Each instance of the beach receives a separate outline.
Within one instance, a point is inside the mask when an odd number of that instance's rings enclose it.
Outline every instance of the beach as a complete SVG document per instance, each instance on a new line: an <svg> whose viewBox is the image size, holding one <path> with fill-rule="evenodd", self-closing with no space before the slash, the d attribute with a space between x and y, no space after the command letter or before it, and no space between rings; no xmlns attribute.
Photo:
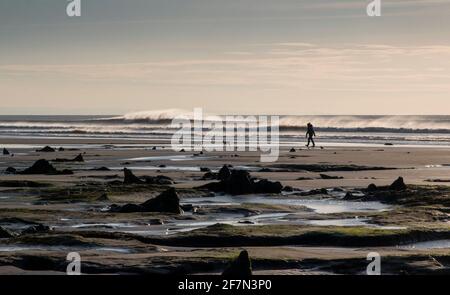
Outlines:
<svg viewBox="0 0 450 295"><path fill-rule="evenodd" d="M318 136L316 148L305 148L303 137L299 136L282 145L278 161L271 163L261 162L259 153L246 151L214 152L173 151L167 138L121 138L54 136L38 137L3 135L0 139L0 148L6 148L10 154L0 156L0 226L5 232L0 240L0 274L65 274L67 252L79 252L82 258L82 272L88 274L220 274L242 249L248 250L254 274L362 274L366 272L368 252L378 252L383 258L383 272L389 274L435 274L448 272L450 240L449 214L447 209L450 203L450 147L443 145L408 145L380 143L322 144ZM270 183L254 191L231 193L218 175L225 165L230 172L243 170L255 186L263 178ZM179 200L180 212L159 212L143 210L146 201L164 193L174 187ZM44 159L56 169L54 173L22 174L40 159ZM398 189L389 186L401 176L406 187ZM16 172L6 173L7 167L13 167ZM223 183L218 189L208 184ZM49 146L51 151L36 151ZM272 189L278 181L281 189ZM134 176L125 175L124 167Z"/></svg>

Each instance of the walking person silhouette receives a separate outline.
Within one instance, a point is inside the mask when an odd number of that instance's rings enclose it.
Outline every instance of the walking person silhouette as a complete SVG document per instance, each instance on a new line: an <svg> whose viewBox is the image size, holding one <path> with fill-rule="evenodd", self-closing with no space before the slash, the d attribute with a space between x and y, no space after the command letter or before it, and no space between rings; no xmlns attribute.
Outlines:
<svg viewBox="0 0 450 295"><path fill-rule="evenodd" d="M315 137L316 136L313 125L310 123L308 123L307 126L306 137L308 140L308 141L306 145L308 148L311 142L313 146L314 147L315 147L315 143L313 137Z"/></svg>

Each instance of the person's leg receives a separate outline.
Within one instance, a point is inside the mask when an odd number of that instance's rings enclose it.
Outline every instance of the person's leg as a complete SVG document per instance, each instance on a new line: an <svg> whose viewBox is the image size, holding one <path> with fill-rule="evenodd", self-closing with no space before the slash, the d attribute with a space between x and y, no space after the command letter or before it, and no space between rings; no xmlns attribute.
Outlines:
<svg viewBox="0 0 450 295"><path fill-rule="evenodd" d="M313 147L315 147L315 143L313 137L311 137L311 142L312 140Z"/></svg>
<svg viewBox="0 0 450 295"><path fill-rule="evenodd" d="M306 146L309 147L310 143L310 137L308 137L308 140Z"/></svg>

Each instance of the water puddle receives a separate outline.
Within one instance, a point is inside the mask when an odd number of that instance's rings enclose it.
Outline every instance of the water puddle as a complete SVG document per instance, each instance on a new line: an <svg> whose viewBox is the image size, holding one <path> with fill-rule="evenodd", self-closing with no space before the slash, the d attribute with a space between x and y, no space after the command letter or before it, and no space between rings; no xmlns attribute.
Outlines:
<svg viewBox="0 0 450 295"><path fill-rule="evenodd" d="M315 211L316 213L325 214L351 212L356 212L385 211L390 209L390 206L379 202L368 202L348 201L332 199L310 199L288 198L283 198L251 195L241 196L220 195L215 197L193 198L186 198L182 200L182 203L202 206L239 205L245 203L253 203L273 205L304 206Z"/></svg>
<svg viewBox="0 0 450 295"><path fill-rule="evenodd" d="M398 248L405 249L443 249L450 248L450 240L446 239L448 240L439 240L420 242L398 246Z"/></svg>

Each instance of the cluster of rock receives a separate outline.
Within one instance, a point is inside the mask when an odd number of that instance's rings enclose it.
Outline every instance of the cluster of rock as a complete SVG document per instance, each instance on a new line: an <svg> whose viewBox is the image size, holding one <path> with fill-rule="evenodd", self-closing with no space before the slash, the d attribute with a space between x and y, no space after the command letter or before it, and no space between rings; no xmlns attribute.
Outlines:
<svg viewBox="0 0 450 295"><path fill-rule="evenodd" d="M114 204L110 206L110 212L122 213L145 212L157 212L166 213L181 214L183 211L180 206L179 201L179 196L174 188L170 188L154 198L150 199L143 203L139 204L126 204L121 206Z"/></svg>
<svg viewBox="0 0 450 295"><path fill-rule="evenodd" d="M368 185L368 187L364 190L367 195L361 196L356 196L351 193L347 193L344 199L349 200L359 199L370 200L383 200L388 201L394 197L403 192L407 190L407 186L404 181L403 177L398 177L391 185L387 186L379 186L379 187L372 183Z"/></svg>
<svg viewBox="0 0 450 295"><path fill-rule="evenodd" d="M123 173L124 171L124 179L123 183L126 184L148 184L165 185L169 185L174 184L174 181L169 177L161 175L153 176L143 176L142 179L133 174L133 173L130 169L124 168Z"/></svg>
<svg viewBox="0 0 450 295"><path fill-rule="evenodd" d="M274 182L264 179L256 180L250 176L249 172L244 170L230 170L228 166L224 165L220 170L217 175L218 182L212 182L204 185L198 188L207 189L214 192L221 192L228 193L234 195L240 195L258 193L281 193L283 187L280 182Z"/></svg>

